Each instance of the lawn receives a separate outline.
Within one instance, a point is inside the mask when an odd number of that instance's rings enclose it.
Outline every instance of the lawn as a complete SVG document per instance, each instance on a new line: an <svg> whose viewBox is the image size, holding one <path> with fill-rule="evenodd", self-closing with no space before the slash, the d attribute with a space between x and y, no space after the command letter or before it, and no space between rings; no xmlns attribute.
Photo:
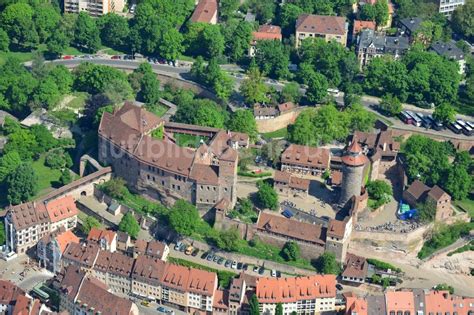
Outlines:
<svg viewBox="0 0 474 315"><path fill-rule="evenodd" d="M286 127L281 129L271 132L261 134L266 138L272 139L277 138L286 138L288 132Z"/></svg>
<svg viewBox="0 0 474 315"><path fill-rule="evenodd" d="M454 202L455 206L457 206L467 211L472 219L473 217L474 219L474 201L473 199L465 198L467 199L456 201Z"/></svg>
<svg viewBox="0 0 474 315"><path fill-rule="evenodd" d="M66 105L68 108L75 109L82 109L85 107L85 103L89 96L89 94L85 92L75 92L71 94L75 97L75 98Z"/></svg>
<svg viewBox="0 0 474 315"><path fill-rule="evenodd" d="M109 47L103 46L100 49L101 52L110 55L118 55L129 54L126 52L117 50Z"/></svg>
<svg viewBox="0 0 474 315"><path fill-rule="evenodd" d="M184 134L179 133L175 133L174 136L175 139L177 144L182 147L188 147L195 148L199 147L202 139L204 142L208 142L208 138L199 136Z"/></svg>
<svg viewBox="0 0 474 315"><path fill-rule="evenodd" d="M45 160L45 156L43 154L38 160L33 162L32 166L35 171L38 178L38 192L35 197L30 198L33 200L37 198L42 195L46 194L53 190L53 186L57 185L56 183L58 182L61 175L61 171L59 170L52 169L44 165Z"/></svg>

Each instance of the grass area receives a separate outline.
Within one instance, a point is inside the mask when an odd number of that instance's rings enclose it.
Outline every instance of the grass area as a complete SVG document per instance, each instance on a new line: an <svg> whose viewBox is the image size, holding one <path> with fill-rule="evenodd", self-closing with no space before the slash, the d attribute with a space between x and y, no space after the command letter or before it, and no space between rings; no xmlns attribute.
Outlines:
<svg viewBox="0 0 474 315"><path fill-rule="evenodd" d="M389 263L387 263L383 261L371 258L368 258L367 261L370 264L374 266L379 269L384 270L386 271L390 269L391 270L399 273L399 272L403 271L401 269Z"/></svg>
<svg viewBox="0 0 474 315"><path fill-rule="evenodd" d="M188 147L195 148L199 147L202 139L206 143L209 139L206 137L198 136L185 134L175 133L174 136L175 139L177 144L182 147Z"/></svg>
<svg viewBox="0 0 474 315"><path fill-rule="evenodd" d="M196 60L193 57L189 56L181 55L178 59L182 61L186 61L193 62Z"/></svg>
<svg viewBox="0 0 474 315"><path fill-rule="evenodd" d="M120 55L127 54L127 52L117 50L109 47L104 46L100 48L100 50L101 52L109 55Z"/></svg>
<svg viewBox="0 0 474 315"><path fill-rule="evenodd" d="M446 225L440 226L437 230L432 233L432 238L426 241L417 256L421 259L428 257L437 251L446 247L454 243L461 237L463 237L469 234L470 230L474 229L474 223L459 222L452 225Z"/></svg>
<svg viewBox="0 0 474 315"><path fill-rule="evenodd" d="M373 112L372 112L376 118L377 119L381 120L383 122L389 126L392 126L393 124L390 120L383 116L377 113ZM395 115L393 118L397 119L396 118Z"/></svg>
<svg viewBox="0 0 474 315"><path fill-rule="evenodd" d="M89 94L85 92L75 92L71 95L74 96L74 99L70 101L67 105L68 108L75 109L82 109L85 107L85 103L89 96Z"/></svg>
<svg viewBox="0 0 474 315"><path fill-rule="evenodd" d="M468 212L471 218L474 218L474 201L473 199L465 198L467 199L455 201L454 204L456 206Z"/></svg>
<svg viewBox="0 0 474 315"><path fill-rule="evenodd" d="M237 276L237 274L229 271L225 271L219 270L206 266L198 264L193 262L178 258L169 257L168 260L171 264L172 263L183 266L200 269L203 270L216 273L218 278L219 286L219 287L224 288L228 288L230 285L231 280L236 276Z"/></svg>
<svg viewBox="0 0 474 315"><path fill-rule="evenodd" d="M68 47L63 51L63 55L81 55L85 54L85 53L78 50L77 48L73 47Z"/></svg>
<svg viewBox="0 0 474 315"><path fill-rule="evenodd" d="M286 127L281 129L271 132L261 134L266 138L272 138L270 139L277 138L286 138L287 136L288 131Z"/></svg>
<svg viewBox="0 0 474 315"><path fill-rule="evenodd" d="M146 108L147 110L153 113L159 117L161 117L170 109L166 106L161 104L156 104L152 106L148 106L147 104Z"/></svg>
<svg viewBox="0 0 474 315"><path fill-rule="evenodd" d="M45 159L45 155L42 155L38 160L33 162L32 166L38 178L38 192L35 196L30 199L33 200L47 193L53 189L53 186L57 185L56 183L58 182L61 175L61 171L56 169L52 169L44 165Z"/></svg>
<svg viewBox="0 0 474 315"><path fill-rule="evenodd" d="M240 171L239 169L238 174L240 176L256 178L271 177L272 175L272 173L270 172L264 172L256 173L252 171Z"/></svg>
<svg viewBox="0 0 474 315"><path fill-rule="evenodd" d="M468 251L474 251L474 241L471 241L470 243L463 246L455 250L448 253L447 256L451 256L458 253L462 253Z"/></svg>

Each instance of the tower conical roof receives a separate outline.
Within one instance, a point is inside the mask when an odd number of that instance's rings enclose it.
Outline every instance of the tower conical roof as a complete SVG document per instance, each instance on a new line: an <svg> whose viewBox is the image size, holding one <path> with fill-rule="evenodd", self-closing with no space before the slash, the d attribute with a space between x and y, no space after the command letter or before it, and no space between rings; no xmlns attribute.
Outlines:
<svg viewBox="0 0 474 315"><path fill-rule="evenodd" d="M342 157L342 162L347 165L350 166L361 166L367 163L368 161L367 157L362 153L362 149L358 143L358 142L354 140L347 148L345 151L344 155Z"/></svg>

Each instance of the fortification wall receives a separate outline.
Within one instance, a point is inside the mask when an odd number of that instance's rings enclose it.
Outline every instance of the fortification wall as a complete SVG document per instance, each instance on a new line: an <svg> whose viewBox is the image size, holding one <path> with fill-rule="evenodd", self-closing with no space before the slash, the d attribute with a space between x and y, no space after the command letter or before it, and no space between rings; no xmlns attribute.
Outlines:
<svg viewBox="0 0 474 315"><path fill-rule="evenodd" d="M299 115L306 107L298 107L272 119L256 120L258 132L263 133L272 132L281 129L286 128L289 124L293 124Z"/></svg>

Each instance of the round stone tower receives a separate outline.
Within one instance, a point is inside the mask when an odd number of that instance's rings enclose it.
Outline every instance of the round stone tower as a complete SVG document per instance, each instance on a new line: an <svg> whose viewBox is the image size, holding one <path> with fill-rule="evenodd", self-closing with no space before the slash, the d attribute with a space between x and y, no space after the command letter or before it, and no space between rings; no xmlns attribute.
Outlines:
<svg viewBox="0 0 474 315"><path fill-rule="evenodd" d="M339 202L339 206L345 206L346 204L354 195L358 197L361 193L362 184L363 180L363 173L365 165L368 161L367 157L363 154L360 146L357 141L353 141L346 149L342 157L343 167L342 171L343 173L341 191Z"/></svg>

